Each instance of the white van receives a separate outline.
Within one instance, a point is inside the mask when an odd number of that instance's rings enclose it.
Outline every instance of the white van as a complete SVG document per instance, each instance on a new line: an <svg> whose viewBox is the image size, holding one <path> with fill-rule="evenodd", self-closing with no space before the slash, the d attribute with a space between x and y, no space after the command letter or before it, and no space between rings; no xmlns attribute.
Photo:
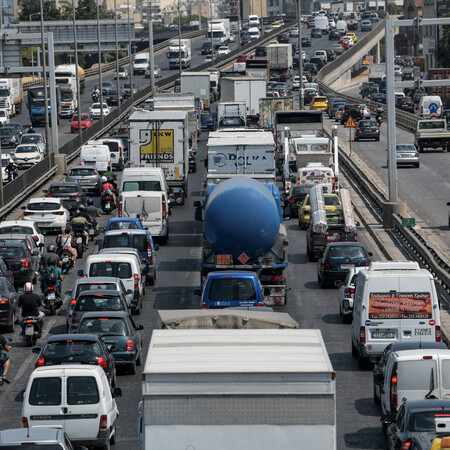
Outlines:
<svg viewBox="0 0 450 450"><path fill-rule="evenodd" d="M103 173L107 171L111 170L111 155L109 147L107 145L99 144L101 145L93 144L86 144L81 147L80 158L82 164L89 167L93 167L97 169L99 173Z"/></svg>
<svg viewBox="0 0 450 450"><path fill-rule="evenodd" d="M434 341L438 342L442 340L440 324L439 304L433 278L430 272L420 268L416 262L410 261L379 261L372 262L367 270L361 271L356 279L353 310L353 319L351 328L352 350L353 356L358 357L358 364L359 368L365 368L370 357L380 356L388 344L395 342Z"/></svg>
<svg viewBox="0 0 450 450"><path fill-rule="evenodd" d="M323 33L328 34L329 30L329 22L327 17L325 16L316 16L314 20L315 26L315 28L321 29Z"/></svg>
<svg viewBox="0 0 450 450"><path fill-rule="evenodd" d="M104 138L96 140L88 141L88 144L101 145L106 145L110 148L111 161L112 169L123 170L126 159L124 153L124 145L122 139L118 138Z"/></svg>
<svg viewBox="0 0 450 450"><path fill-rule="evenodd" d="M326 50L317 50L316 49L314 57L321 57L326 61L324 62L328 62L327 54Z"/></svg>
<svg viewBox="0 0 450 450"><path fill-rule="evenodd" d="M114 443L116 435L116 423L119 413L115 398L121 396L121 389L115 388L112 394L105 372L101 366L83 365L76 364L72 365L46 366L37 368L31 374L24 394L22 410L22 422L25 428L60 426L74 445L96 446L109 449L109 443Z"/></svg>
<svg viewBox="0 0 450 450"><path fill-rule="evenodd" d="M149 230L152 236L161 238L163 244L167 243L169 234L168 217L168 205L166 196L164 192L148 191L136 191L132 192L122 192L119 197L119 208L118 217L127 217L140 218L142 225Z"/></svg>
<svg viewBox="0 0 450 450"><path fill-rule="evenodd" d="M421 118L428 119L432 116L431 118L441 118L443 111L443 104L440 96L424 96L420 98L418 108L419 114Z"/></svg>
<svg viewBox="0 0 450 450"><path fill-rule="evenodd" d="M336 24L336 30L339 32L341 36L345 35L348 31L347 25L345 21L343 20L338 20Z"/></svg>
<svg viewBox="0 0 450 450"><path fill-rule="evenodd" d="M249 27L259 27L260 25L260 21L258 16L256 15L249 15L248 18L248 23Z"/></svg>
<svg viewBox="0 0 450 450"><path fill-rule="evenodd" d="M259 39L260 37L260 33L259 28L255 27L252 27L248 29L248 33L251 39Z"/></svg>
<svg viewBox="0 0 450 450"><path fill-rule="evenodd" d="M387 360L383 379L378 379L377 383L383 384L380 395L382 428L386 429L388 424L394 419L404 397L409 401L424 400L428 398L445 399L450 398L450 349L415 349L390 352Z"/></svg>
<svg viewBox="0 0 450 450"><path fill-rule="evenodd" d="M140 74L144 75L147 68L150 62L150 55L151 54L143 52L145 53L140 53L135 56L133 64L133 75L137 75Z"/></svg>
<svg viewBox="0 0 450 450"><path fill-rule="evenodd" d="M95 254L88 257L85 263L84 269L78 272L78 276L95 277L118 277L123 283L127 292L130 290L134 293L131 302L131 309L135 314L139 314L142 307L143 299L145 292L145 274L144 269L137 256L129 254L123 254L115 253L107 254L104 253L100 254Z"/></svg>
<svg viewBox="0 0 450 450"><path fill-rule="evenodd" d="M307 195L312 187L319 185L322 187L324 193L335 193L336 187L333 168L327 167L320 163L309 163L306 167L300 168L297 172L297 187L300 187L301 191L299 193Z"/></svg>

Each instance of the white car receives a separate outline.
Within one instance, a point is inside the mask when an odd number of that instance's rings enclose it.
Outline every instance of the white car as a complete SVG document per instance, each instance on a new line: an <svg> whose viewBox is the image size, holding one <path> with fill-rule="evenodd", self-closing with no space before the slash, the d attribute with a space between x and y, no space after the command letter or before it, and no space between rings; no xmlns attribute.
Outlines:
<svg viewBox="0 0 450 450"><path fill-rule="evenodd" d="M333 29L337 28L336 27L336 24L334 20L335 19L329 19L329 26L330 30Z"/></svg>
<svg viewBox="0 0 450 450"><path fill-rule="evenodd" d="M298 27L291 27L291 29L289 31L290 36L293 37L298 37L299 35L299 31Z"/></svg>
<svg viewBox="0 0 450 450"><path fill-rule="evenodd" d="M66 227L70 219L69 211L63 207L62 198L31 198L27 206L22 207L23 211L23 220L34 221L41 231L46 231L54 230L59 233Z"/></svg>
<svg viewBox="0 0 450 450"><path fill-rule="evenodd" d="M231 43L236 42L236 35L234 33L230 33L230 35L229 42Z"/></svg>
<svg viewBox="0 0 450 450"><path fill-rule="evenodd" d="M364 104L360 104L360 107L362 111L363 118L366 119L370 119L371 115L371 114L370 110L368 106Z"/></svg>
<svg viewBox="0 0 450 450"><path fill-rule="evenodd" d="M4 125L9 123L9 118L6 109L0 109L0 125Z"/></svg>
<svg viewBox="0 0 450 450"><path fill-rule="evenodd" d="M218 49L217 53L218 57L220 57L226 55L230 53L230 50L228 46L220 46Z"/></svg>
<svg viewBox="0 0 450 450"><path fill-rule="evenodd" d="M394 66L394 76L398 76L401 77L402 75L402 68L403 67L395 65L397 66Z"/></svg>
<svg viewBox="0 0 450 450"><path fill-rule="evenodd" d="M354 296L356 279L358 274L361 270L366 270L366 267L351 267L344 281L336 281L335 283L339 288L339 312L343 323L351 323L352 319L353 307L353 298Z"/></svg>
<svg viewBox="0 0 450 450"><path fill-rule="evenodd" d="M89 109L90 114L93 119L99 119L101 116L101 103L93 103ZM110 109L107 103L103 103L103 116L107 116L110 112Z"/></svg>
<svg viewBox="0 0 450 450"><path fill-rule="evenodd" d="M17 146L12 154L15 164L21 168L24 167L30 167L36 164L44 159L44 155L42 149L36 144L31 143L29 144L20 144Z"/></svg>
<svg viewBox="0 0 450 450"><path fill-rule="evenodd" d="M302 50L302 56L303 62L309 62L310 57L309 57L308 53L304 50Z"/></svg>
<svg viewBox="0 0 450 450"><path fill-rule="evenodd" d="M13 158L9 155L11 154L2 153L1 155L2 165L2 179L3 183L7 183L8 181L8 175L5 170L6 166L11 162L13 162Z"/></svg>
<svg viewBox="0 0 450 450"><path fill-rule="evenodd" d="M349 43L349 47L353 47L354 43L354 41L352 37L350 36L343 36L342 39L344 39L348 41Z"/></svg>
<svg viewBox="0 0 450 450"><path fill-rule="evenodd" d="M13 220L11 221L4 221L0 222L0 234L22 234L31 235L35 241L37 246L44 245L44 237L39 228L34 222L27 220Z"/></svg>
<svg viewBox="0 0 450 450"><path fill-rule="evenodd" d="M37 144L41 149L44 155L45 156L47 152L46 145L46 141L43 135L39 133L23 133L20 139L20 144Z"/></svg>
<svg viewBox="0 0 450 450"><path fill-rule="evenodd" d="M292 83L292 88L293 90L297 90L300 89L300 78L297 74L296 76L294 76ZM307 76L303 76L303 84L307 83L308 81L306 77Z"/></svg>
<svg viewBox="0 0 450 450"><path fill-rule="evenodd" d="M206 55L204 61L204 63L211 63L212 61L212 55Z"/></svg>

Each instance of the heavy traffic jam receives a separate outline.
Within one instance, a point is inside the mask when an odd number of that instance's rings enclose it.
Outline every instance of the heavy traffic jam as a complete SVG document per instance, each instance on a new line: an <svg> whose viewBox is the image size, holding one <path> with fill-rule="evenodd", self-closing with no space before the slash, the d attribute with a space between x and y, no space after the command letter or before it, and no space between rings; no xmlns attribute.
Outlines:
<svg viewBox="0 0 450 450"><path fill-rule="evenodd" d="M365 226L368 220L359 200L361 193L338 167L344 138L331 128L354 128L350 141L374 140L369 149L381 149L386 117L386 64L369 63L367 78L341 94L322 87L317 74L371 33L384 15L373 11L345 12L322 10L301 17L302 28L285 23L282 15L270 21L251 15L241 23L220 18L209 23L206 38L172 39L155 65L150 63L151 53L141 52L98 86L75 64L56 66L56 75L69 81L58 84L58 117L67 119L59 131L68 135L87 129L139 92L154 66L154 79L166 77L166 71L181 71L170 89L159 89L94 138L82 142L77 158L39 186L27 199L1 216L0 233L0 448L63 449L113 448L172 449L336 449L341 448L450 449L450 359L441 301L449 296L437 283L431 271L402 248L396 261L386 257L385 247L399 247L388 235L375 239ZM7 186L47 157L43 87L27 89L28 119L13 119L22 109L22 80L2 79L0 90L6 109L0 109L3 187ZM418 117L416 133L396 144L396 164L421 169L419 155L428 149L450 149L449 97L445 88L426 90L419 86L395 93L397 109ZM419 59L396 56L396 78L417 79ZM241 45L258 43L230 59L240 37ZM93 103L79 102L75 88L79 85ZM206 71L193 68L211 62Z"/></svg>

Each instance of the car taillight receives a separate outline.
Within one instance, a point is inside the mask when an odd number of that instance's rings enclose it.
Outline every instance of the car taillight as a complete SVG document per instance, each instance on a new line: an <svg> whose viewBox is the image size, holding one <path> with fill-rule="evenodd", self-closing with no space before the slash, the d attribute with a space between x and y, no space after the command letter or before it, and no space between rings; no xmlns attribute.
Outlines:
<svg viewBox="0 0 450 450"><path fill-rule="evenodd" d="M76 198L80 198L82 195L79 193L76 194L72 197Z"/></svg>
<svg viewBox="0 0 450 450"><path fill-rule="evenodd" d="M380 130L379 129L378 125L376 128L376 131Z"/></svg>
<svg viewBox="0 0 450 450"><path fill-rule="evenodd" d="M295 203L295 199L294 196L290 196L289 201L292 205L293 204Z"/></svg>
<svg viewBox="0 0 450 450"><path fill-rule="evenodd" d="M37 242L39 241L39 237L35 235L32 236L36 243Z"/></svg>
<svg viewBox="0 0 450 450"><path fill-rule="evenodd" d="M323 270L331 270L331 267L329 263L325 263L323 267Z"/></svg>
<svg viewBox="0 0 450 450"><path fill-rule="evenodd" d="M164 201L162 204L162 217L165 221L167 218L167 214L166 205Z"/></svg>
<svg viewBox="0 0 450 450"><path fill-rule="evenodd" d="M22 258L21 261L21 267L24 268L28 268L29 266L29 260L26 258Z"/></svg>
<svg viewBox="0 0 450 450"><path fill-rule="evenodd" d="M128 339L126 343L126 351L134 351L134 341L132 339Z"/></svg>
<svg viewBox="0 0 450 450"><path fill-rule="evenodd" d="M147 252L148 256L147 259L150 264L152 261L152 249L150 244L148 241L147 246Z"/></svg>
<svg viewBox="0 0 450 450"><path fill-rule="evenodd" d="M62 216L64 213L63 211L54 211L53 214Z"/></svg>
<svg viewBox="0 0 450 450"><path fill-rule="evenodd" d="M405 442L401 445L400 450L409 450L411 447L411 443L412 442L409 441ZM440 447L443 448L445 447Z"/></svg>
<svg viewBox="0 0 450 450"><path fill-rule="evenodd" d="M139 289L139 279L138 274L134 274L134 289L137 290Z"/></svg>
<svg viewBox="0 0 450 450"><path fill-rule="evenodd" d="M365 326L361 326L363 327L360 327L360 343L365 343L366 341L366 337Z"/></svg>
<svg viewBox="0 0 450 450"><path fill-rule="evenodd" d="M419 154L417 153L414 154L415 157L419 157Z"/></svg>
<svg viewBox="0 0 450 450"><path fill-rule="evenodd" d="M28 428L29 426L27 417L22 417L22 424L24 428Z"/></svg>
<svg viewBox="0 0 450 450"><path fill-rule="evenodd" d="M207 309L207 304L206 303L202 303L201 308L203 309Z"/></svg>
<svg viewBox="0 0 450 450"><path fill-rule="evenodd" d="M101 415L99 427L100 430L107 430L108 428L108 424L107 415Z"/></svg>
<svg viewBox="0 0 450 450"><path fill-rule="evenodd" d="M391 384L390 395L391 405L398 407L397 386L397 375L395 375L391 377Z"/></svg>
<svg viewBox="0 0 450 450"><path fill-rule="evenodd" d="M74 312L73 311L71 318L71 323L73 324L77 324L77 314Z"/></svg>
<svg viewBox="0 0 450 450"><path fill-rule="evenodd" d="M48 286L47 289L51 291L55 290L54 289L54 286Z"/></svg>
<svg viewBox="0 0 450 450"><path fill-rule="evenodd" d="M98 359L98 365L102 367L104 369L105 373L108 369L107 363L105 359L101 355Z"/></svg>
<svg viewBox="0 0 450 450"><path fill-rule="evenodd" d="M0 297L0 304L9 304L10 302L10 300L9 299L4 297Z"/></svg>
<svg viewBox="0 0 450 450"><path fill-rule="evenodd" d="M344 296L348 298L349 297L351 297L354 293L355 289L354 288L350 288L348 287L346 288L345 288L344 292Z"/></svg>
<svg viewBox="0 0 450 450"><path fill-rule="evenodd" d="M360 127L356 127L356 130L359 131L360 131Z"/></svg>
<svg viewBox="0 0 450 450"><path fill-rule="evenodd" d="M49 198L53 198L53 195L49 194L46 194L46 197Z"/></svg>
<svg viewBox="0 0 450 450"><path fill-rule="evenodd" d="M25 216L33 215L35 213L33 212L26 211L22 214Z"/></svg>
<svg viewBox="0 0 450 450"><path fill-rule="evenodd" d="M123 207L122 203L119 203L118 216L118 217L122 217L123 211Z"/></svg>
<svg viewBox="0 0 450 450"><path fill-rule="evenodd" d="M441 327L437 325L435 327L435 332L436 342L442 342L442 338Z"/></svg>
<svg viewBox="0 0 450 450"><path fill-rule="evenodd" d="M367 260L365 263L365 265L366 267L370 266L370 260Z"/></svg>
<svg viewBox="0 0 450 450"><path fill-rule="evenodd" d="M111 199L111 197L109 196L105 196L104 199L106 201L110 201Z"/></svg>
<svg viewBox="0 0 450 450"><path fill-rule="evenodd" d="M44 366L45 361L44 358L39 358L36 363L35 365L35 369L36 368L43 366Z"/></svg>

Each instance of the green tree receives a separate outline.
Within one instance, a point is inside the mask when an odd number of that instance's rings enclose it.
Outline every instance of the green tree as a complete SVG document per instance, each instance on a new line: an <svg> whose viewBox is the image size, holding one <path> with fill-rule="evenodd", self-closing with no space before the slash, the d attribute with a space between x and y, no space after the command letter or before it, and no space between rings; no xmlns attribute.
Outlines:
<svg viewBox="0 0 450 450"><path fill-rule="evenodd" d="M437 50L437 56L439 67L450 67L450 26L439 26L440 33ZM450 12L442 15L443 18L450 18Z"/></svg>
<svg viewBox="0 0 450 450"><path fill-rule="evenodd" d="M76 9L76 20L82 20L97 19L97 4L96 0L79 0L78 5ZM110 19L114 18L113 12L107 12L102 4L99 7L99 19Z"/></svg>
<svg viewBox="0 0 450 450"><path fill-rule="evenodd" d="M393 2L387 2L386 8L387 12L391 15L402 15L404 11L402 6L399 6L397 5Z"/></svg>
<svg viewBox="0 0 450 450"><path fill-rule="evenodd" d="M19 21L30 21L30 15L32 14L36 14L40 12L40 0L23 0L21 3L21 10L19 14ZM43 12L44 20L48 21L52 21L61 20L60 13L59 9L54 5L56 4L52 1L43 1ZM36 15L31 18L33 21L40 20L38 15Z"/></svg>

